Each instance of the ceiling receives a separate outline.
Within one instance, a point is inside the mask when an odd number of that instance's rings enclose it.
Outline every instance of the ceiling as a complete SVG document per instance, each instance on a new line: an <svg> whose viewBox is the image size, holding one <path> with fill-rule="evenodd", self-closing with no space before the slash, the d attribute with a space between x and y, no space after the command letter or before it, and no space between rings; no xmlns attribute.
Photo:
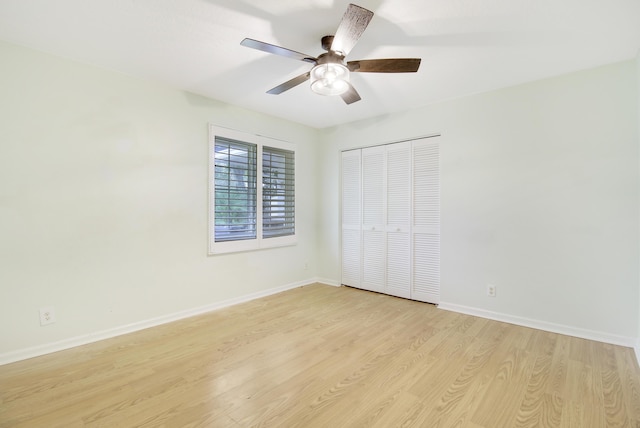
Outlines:
<svg viewBox="0 0 640 428"><path fill-rule="evenodd" d="M319 42L322 36L334 33L349 2L336 0L0 0L0 39L133 76L160 82L231 104L317 128L322 128L415 108L436 102L610 63L635 58L640 47L640 0L356 0L356 4L375 12L374 18L346 60L403 57L420 57L423 61L418 73L397 74L353 73L351 81L362 97L361 101L347 106L341 98L315 95L305 83L279 95L266 94L267 90L310 69L310 64L240 46L240 40L248 37L315 56L323 52Z"/></svg>

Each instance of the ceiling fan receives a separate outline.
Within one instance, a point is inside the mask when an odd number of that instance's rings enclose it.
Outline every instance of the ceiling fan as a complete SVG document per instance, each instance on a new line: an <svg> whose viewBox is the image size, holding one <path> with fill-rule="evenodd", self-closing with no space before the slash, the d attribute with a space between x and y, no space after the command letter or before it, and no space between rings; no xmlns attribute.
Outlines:
<svg viewBox="0 0 640 428"><path fill-rule="evenodd" d="M375 13L356 5L350 4L345 13L334 36L324 36L321 40L322 49L328 51L316 57L271 44L247 38L240 42L243 46L286 57L310 63L315 66L309 71L271 89L266 93L273 94L280 94L310 79L311 83L311 89L318 94L327 95L340 95L347 105L359 101L361 97L350 82L350 72L404 73L409 72L417 72L421 62L421 58L402 58L361 60L344 62L345 58L357 42L367 27Z"/></svg>

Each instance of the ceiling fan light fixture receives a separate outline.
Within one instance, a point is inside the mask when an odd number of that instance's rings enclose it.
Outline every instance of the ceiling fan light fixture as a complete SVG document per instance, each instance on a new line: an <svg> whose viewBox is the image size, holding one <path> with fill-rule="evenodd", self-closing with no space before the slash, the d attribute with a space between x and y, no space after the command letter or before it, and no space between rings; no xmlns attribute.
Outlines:
<svg viewBox="0 0 640 428"><path fill-rule="evenodd" d="M349 70L344 64L330 62L317 65L310 71L311 88L313 92L323 95L339 95L344 93L349 90Z"/></svg>

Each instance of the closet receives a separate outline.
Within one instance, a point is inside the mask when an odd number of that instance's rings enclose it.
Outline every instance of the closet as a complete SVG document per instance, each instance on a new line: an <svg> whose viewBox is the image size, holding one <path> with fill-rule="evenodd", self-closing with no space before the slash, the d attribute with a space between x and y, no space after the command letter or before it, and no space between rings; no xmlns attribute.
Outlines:
<svg viewBox="0 0 640 428"><path fill-rule="evenodd" d="M341 178L342 188L342 284L368 290L431 303L439 303L440 285L440 192L439 137L429 137L414 140L342 152Z"/></svg>

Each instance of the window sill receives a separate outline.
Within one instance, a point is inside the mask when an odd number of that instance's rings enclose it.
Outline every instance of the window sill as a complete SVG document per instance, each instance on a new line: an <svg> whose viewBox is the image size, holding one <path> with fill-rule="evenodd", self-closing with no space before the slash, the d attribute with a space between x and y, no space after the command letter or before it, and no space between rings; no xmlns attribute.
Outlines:
<svg viewBox="0 0 640 428"><path fill-rule="evenodd" d="M207 255L211 256L222 254L237 253L242 252L255 251L273 248L292 246L297 245L297 235L273 238L272 238L237 241L221 242L213 243Z"/></svg>

